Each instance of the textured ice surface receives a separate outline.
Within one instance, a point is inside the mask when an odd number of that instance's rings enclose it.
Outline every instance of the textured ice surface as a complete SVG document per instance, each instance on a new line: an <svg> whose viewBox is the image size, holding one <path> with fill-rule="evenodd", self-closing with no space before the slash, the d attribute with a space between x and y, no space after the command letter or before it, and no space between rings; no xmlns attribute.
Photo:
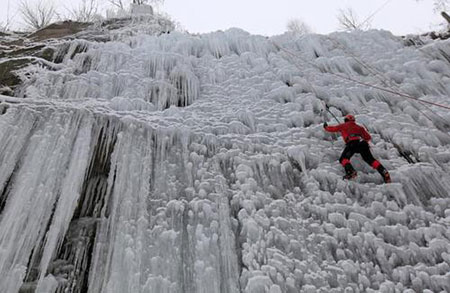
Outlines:
<svg viewBox="0 0 450 293"><path fill-rule="evenodd" d="M450 163L449 110L431 107L339 78L329 72L347 75L357 80L413 95L422 99L448 105L450 90L449 41L432 42L419 48L408 46L388 32L376 31L294 37L287 35L269 38L251 35L238 29L199 35L172 33L157 36L146 34L144 28L133 31L130 27L115 35L115 41L105 43L75 40L64 54L62 66L54 71L38 67L30 68L22 91L24 99L2 98L0 122L0 292L19 292L20 288L40 292L355 292L450 291ZM360 175L355 182L342 182L342 169L337 161L344 143L335 136L323 132L324 113L322 101L326 101L333 113L339 117L351 112L373 135L372 151L391 172L394 183L385 186L379 176L356 155L352 160ZM274 43L294 53L297 57L277 48Z"/></svg>

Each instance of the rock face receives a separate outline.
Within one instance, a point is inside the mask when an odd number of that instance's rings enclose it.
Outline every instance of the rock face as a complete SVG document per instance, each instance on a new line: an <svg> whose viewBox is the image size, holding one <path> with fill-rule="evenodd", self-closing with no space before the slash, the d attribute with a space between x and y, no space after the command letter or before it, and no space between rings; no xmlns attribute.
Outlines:
<svg viewBox="0 0 450 293"><path fill-rule="evenodd" d="M40 30L28 35L15 33L13 34L1 34L5 38L0 39L0 94L11 96L18 95L20 91L18 88L24 80L24 75L20 74L20 70L29 65L36 65L55 70L55 65L61 63L64 57L72 59L77 54L82 53L85 47L81 41L79 46L74 47L67 57L68 51L71 46L70 40L90 40L100 42L105 42L110 41L123 33L122 29L127 28L133 31L139 31L139 27L150 34L158 33L158 34L170 32L174 29L173 23L167 19L151 15L146 15L141 13L129 18L113 19L107 20L101 23L97 24L68 21L52 24ZM147 25L142 25L141 22L147 22Z"/></svg>
<svg viewBox="0 0 450 293"><path fill-rule="evenodd" d="M448 111L438 107L428 108L392 94L393 90L445 105L450 91L447 42L426 41L420 51L388 33L375 31L333 34L328 36L311 35L295 38L288 34L271 38L251 35L238 29L201 35L165 33L171 27L168 21L155 16L107 23L78 33L75 39L47 44L36 51L53 48L52 58L22 69L19 76L24 80L15 98L1 96L0 110L0 292L299 292L344 292L449 291L450 263L450 146ZM359 173L357 181L344 181L338 159L344 143L323 132L322 124L327 118L323 101L338 118L351 112L373 134L373 152L391 172L394 183L385 185L379 175L355 156L352 160ZM340 75L389 89L390 93L343 80Z"/></svg>
<svg viewBox="0 0 450 293"><path fill-rule="evenodd" d="M60 46L65 37L73 36L76 33L89 26L89 24L72 22L62 22L64 23L53 24L30 35L26 36L23 34L6 34L0 41L0 46L2 50L0 52L0 94L14 96L15 90L22 82L20 70L27 66L34 65L40 65L52 68L52 62L55 61L53 57L55 51L55 47ZM43 43L43 41L48 41L54 39L48 43Z"/></svg>
<svg viewBox="0 0 450 293"><path fill-rule="evenodd" d="M15 60L10 60L0 63L0 94L6 94L13 95L13 88L18 85L21 81L19 77L15 72L20 69L28 65L30 65L30 61L26 59L19 59Z"/></svg>
<svg viewBox="0 0 450 293"><path fill-rule="evenodd" d="M44 41L50 39L62 38L70 36L75 34L84 30L92 24L90 23L86 23L70 21L63 21L65 22L55 23L50 25L33 33L26 37L33 41Z"/></svg>

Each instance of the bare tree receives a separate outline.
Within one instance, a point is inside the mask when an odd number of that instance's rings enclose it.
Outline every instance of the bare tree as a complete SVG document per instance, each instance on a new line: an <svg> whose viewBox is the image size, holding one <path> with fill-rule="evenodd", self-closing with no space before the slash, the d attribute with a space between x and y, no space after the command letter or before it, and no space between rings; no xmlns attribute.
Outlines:
<svg viewBox="0 0 450 293"><path fill-rule="evenodd" d="M0 32L5 32L9 30L9 26L8 23L0 22Z"/></svg>
<svg viewBox="0 0 450 293"><path fill-rule="evenodd" d="M366 30L370 28L370 23L369 19L364 20L366 21L360 22L355 12L352 8L348 8L346 9L341 9L337 17L340 25L340 28L347 31L358 30Z"/></svg>
<svg viewBox="0 0 450 293"><path fill-rule="evenodd" d="M312 33L312 29L304 22L301 20L297 18L293 19L290 19L287 24L286 29L287 27L287 31L302 35L305 34Z"/></svg>
<svg viewBox="0 0 450 293"><path fill-rule="evenodd" d="M98 15L98 4L97 0L82 0L78 7L73 7L69 9L68 10L69 14L69 18L77 21L84 22L90 22L94 21L97 17Z"/></svg>
<svg viewBox="0 0 450 293"><path fill-rule="evenodd" d="M56 15L55 7L52 2L44 2L44 0L40 0L33 5L26 1L28 0L22 0L19 5L19 11L21 15L23 20L28 27L36 30L44 27L50 24L54 19Z"/></svg>
<svg viewBox="0 0 450 293"><path fill-rule="evenodd" d="M450 10L450 1L448 0L435 0L434 3L434 11L438 13L445 12L449 12Z"/></svg>
<svg viewBox="0 0 450 293"><path fill-rule="evenodd" d="M123 10L125 9L124 5L122 0L108 0L108 2L120 9Z"/></svg>
<svg viewBox="0 0 450 293"><path fill-rule="evenodd" d="M434 0L433 4L433 8L436 13L445 12L449 11L450 9L450 0ZM418 2L424 1L422 0L415 0Z"/></svg>
<svg viewBox="0 0 450 293"><path fill-rule="evenodd" d="M1 32L5 32L11 29L12 19L16 16L14 15L11 16L10 9L10 1L8 0L7 7L7 13L5 22L0 22L0 30Z"/></svg>
<svg viewBox="0 0 450 293"><path fill-rule="evenodd" d="M450 15L447 13L450 12L450 0L434 0L433 5L433 9L435 13L440 13L442 17L446 20L447 24L447 26L450 30ZM415 0L418 2L419 2L424 0Z"/></svg>
<svg viewBox="0 0 450 293"><path fill-rule="evenodd" d="M0 22L0 32L6 32L10 30L11 28L11 19L9 18L7 18L5 22Z"/></svg>

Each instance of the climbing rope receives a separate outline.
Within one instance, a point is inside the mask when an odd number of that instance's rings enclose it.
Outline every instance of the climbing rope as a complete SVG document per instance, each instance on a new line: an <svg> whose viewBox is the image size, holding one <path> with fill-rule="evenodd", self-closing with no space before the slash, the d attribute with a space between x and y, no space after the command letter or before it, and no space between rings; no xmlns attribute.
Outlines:
<svg viewBox="0 0 450 293"><path fill-rule="evenodd" d="M375 77L383 84L390 89L399 92L402 90L398 86L392 83L390 78L386 77L384 73L379 71L378 69L366 63L351 52L347 50L347 49L340 41L329 36L327 38L334 43L344 51L344 53L349 55L359 64ZM435 115L435 116L440 118L445 124L450 124L447 119L443 117L436 112L427 105L423 103L420 104ZM431 117L430 117L414 103L411 103L412 106L431 122L434 123Z"/></svg>
<svg viewBox="0 0 450 293"><path fill-rule="evenodd" d="M392 0L387 0L376 10L371 14L362 22L360 26L362 27L363 26L368 22L377 14L387 6Z"/></svg>
<svg viewBox="0 0 450 293"><path fill-rule="evenodd" d="M399 96L413 100L418 102L432 105L450 110L450 106L448 106L420 99L413 96L390 89L384 88L383 87L367 83L338 73L332 72L326 72L332 75L336 76L342 79L348 80L358 84L386 92ZM323 70L316 64L294 53L287 49L282 47L275 43L276 42L271 41L276 48L287 53L293 57L300 59L306 63L316 68L321 71Z"/></svg>
<svg viewBox="0 0 450 293"><path fill-rule="evenodd" d="M380 90L416 101L447 123L446 119L445 119L426 105L423 103L434 105L446 109L450 109L450 107L436 103L425 101L404 93L399 92L399 90L396 86L392 84L390 79L381 72L375 68L356 57L354 54L350 53L353 59L375 77L383 84L391 89L382 88L382 87L370 84L348 77L344 75L331 72L329 73L343 79L349 80L356 83ZM321 71L323 70L314 63L299 56L293 53L286 49L279 46L278 44L274 43L274 46L280 50L287 52L290 56L296 57L302 60L306 63L311 65ZM409 154L403 150L400 146L392 142L394 146L398 151L400 155L406 159L410 163L414 163ZM411 103L413 107L425 116L429 120L434 124L434 121L425 113L415 105ZM342 48L345 53L348 53L345 47L336 40L328 38ZM323 101L328 112L331 113L338 123L340 123L331 111L325 101ZM296 67L300 68L295 60L293 60Z"/></svg>

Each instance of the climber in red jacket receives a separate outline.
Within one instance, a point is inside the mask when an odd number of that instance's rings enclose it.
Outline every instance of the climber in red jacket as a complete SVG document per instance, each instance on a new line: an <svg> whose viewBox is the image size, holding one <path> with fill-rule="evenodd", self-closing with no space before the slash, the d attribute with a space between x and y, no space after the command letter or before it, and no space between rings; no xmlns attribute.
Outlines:
<svg viewBox="0 0 450 293"><path fill-rule="evenodd" d="M355 153L359 153L365 161L380 173L383 178L385 183L390 183L391 181L389 172L382 166L380 162L375 159L371 153L368 142L372 139L370 135L365 128L355 123L355 117L352 115L346 115L344 119L344 123L333 126L329 126L325 121L324 125L324 129L329 132L340 132L346 144L346 146L339 160L340 163L344 166L346 173L343 179L351 179L357 176L357 173L351 164L350 159Z"/></svg>

